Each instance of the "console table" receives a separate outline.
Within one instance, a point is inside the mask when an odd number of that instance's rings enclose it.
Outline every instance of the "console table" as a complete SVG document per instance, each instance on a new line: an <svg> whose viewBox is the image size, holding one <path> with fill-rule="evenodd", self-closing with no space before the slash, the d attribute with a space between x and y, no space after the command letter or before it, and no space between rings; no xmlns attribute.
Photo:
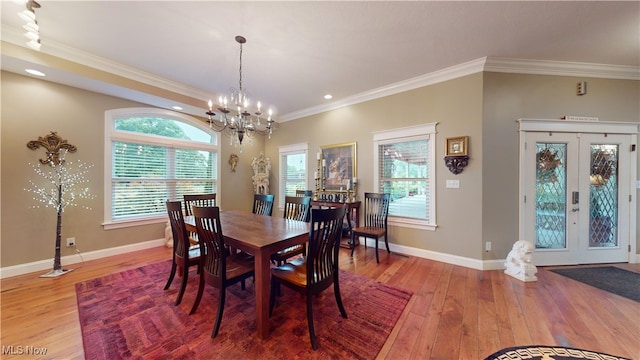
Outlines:
<svg viewBox="0 0 640 360"><path fill-rule="evenodd" d="M316 201L311 201L312 207L324 208L339 207L345 205L347 210L345 216L345 222L348 227L347 237L349 240L345 245L341 242L340 247L351 248L350 239L350 234L351 230L354 226L351 225L355 223L355 227L359 227L359 215L360 211L361 201L347 202L346 203L340 202Z"/></svg>

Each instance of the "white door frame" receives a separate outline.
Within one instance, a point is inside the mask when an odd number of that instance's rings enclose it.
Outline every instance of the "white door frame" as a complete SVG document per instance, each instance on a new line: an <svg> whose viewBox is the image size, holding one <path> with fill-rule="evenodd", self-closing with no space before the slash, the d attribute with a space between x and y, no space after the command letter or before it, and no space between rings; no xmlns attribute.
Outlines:
<svg viewBox="0 0 640 360"><path fill-rule="evenodd" d="M525 198L525 151L525 136L527 132L558 132L581 133L603 133L627 135L631 135L631 144L637 144L638 133L640 132L640 123L618 122L581 121L538 119L518 119L519 125L520 138L519 179L519 239L525 239L525 218L524 214ZM638 149L630 153L629 170L629 193L632 194L630 199L629 226L629 253L628 262L636 262L636 249L637 197L635 189L637 173L637 157Z"/></svg>

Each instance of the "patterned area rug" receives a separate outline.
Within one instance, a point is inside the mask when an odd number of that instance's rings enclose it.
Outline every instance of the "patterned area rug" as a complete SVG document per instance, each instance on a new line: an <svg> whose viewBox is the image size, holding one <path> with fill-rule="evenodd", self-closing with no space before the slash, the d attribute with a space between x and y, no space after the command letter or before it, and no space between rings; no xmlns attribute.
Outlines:
<svg viewBox="0 0 640 360"><path fill-rule="evenodd" d="M606 360L631 360L628 359L601 353L585 350L571 348L534 345L530 346L514 347L503 349L485 358L485 360L517 360L521 359L536 360L571 360L575 359Z"/></svg>
<svg viewBox="0 0 640 360"><path fill-rule="evenodd" d="M412 295L410 292L343 271L339 272L342 297L349 319L341 318L331 286L314 299L314 323L319 346L317 351L312 350L308 332L304 297L284 287L269 322L270 333L268 339L260 340L256 337L255 301L251 279L243 292L238 284L227 289L225 309L219 333L215 339L210 338L217 307L217 289L207 286L196 315L188 315L195 298L198 276L193 270L190 274L187 289L180 306L174 306L180 281L177 277L169 290L163 291L170 269L170 260L76 284L78 307L86 359L117 359L121 358L156 359L373 359L379 352Z"/></svg>

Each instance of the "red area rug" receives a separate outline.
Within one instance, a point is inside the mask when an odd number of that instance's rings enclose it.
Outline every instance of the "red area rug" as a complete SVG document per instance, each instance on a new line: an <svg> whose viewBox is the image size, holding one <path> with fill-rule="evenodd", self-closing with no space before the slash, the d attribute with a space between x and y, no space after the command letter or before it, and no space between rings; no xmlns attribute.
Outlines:
<svg viewBox="0 0 640 360"><path fill-rule="evenodd" d="M269 322L270 333L268 339L260 340L256 337L255 298L251 280L244 291L237 285L228 288L224 313L219 335L214 339L210 338L217 306L217 289L207 286L196 315L188 315L196 295L198 275L192 270L185 295L180 306L174 306L180 279L176 279L169 290L163 290L170 268L170 262L166 261L76 284L77 299L86 359L258 359L373 359L379 352L412 295L410 292L344 271L340 271L340 285L343 302L348 315L348 320L341 317L331 288L314 298L314 320L319 349L313 352L309 340L304 297L284 287Z"/></svg>

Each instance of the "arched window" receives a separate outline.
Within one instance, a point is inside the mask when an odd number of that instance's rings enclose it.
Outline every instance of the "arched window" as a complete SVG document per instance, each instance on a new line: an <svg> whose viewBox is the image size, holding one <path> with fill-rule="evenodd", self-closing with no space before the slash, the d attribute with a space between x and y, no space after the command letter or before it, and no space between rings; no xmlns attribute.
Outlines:
<svg viewBox="0 0 640 360"><path fill-rule="evenodd" d="M150 108L130 108L106 111L105 119L105 229L159 222L163 221L166 216L165 201L170 200L182 200L184 194L217 192L218 166L218 135L210 133L204 123L190 116L166 110Z"/></svg>

